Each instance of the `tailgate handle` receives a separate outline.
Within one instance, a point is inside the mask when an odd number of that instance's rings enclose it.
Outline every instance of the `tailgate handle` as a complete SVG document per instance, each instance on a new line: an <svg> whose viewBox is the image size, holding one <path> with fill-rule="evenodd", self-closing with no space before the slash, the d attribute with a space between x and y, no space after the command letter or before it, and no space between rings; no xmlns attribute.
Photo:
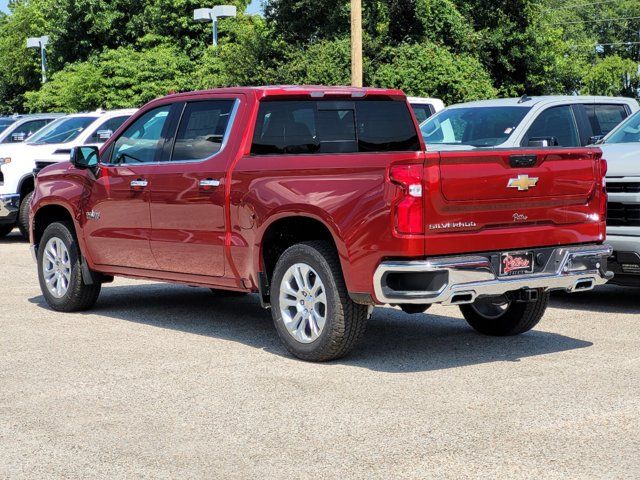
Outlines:
<svg viewBox="0 0 640 480"><path fill-rule="evenodd" d="M524 168L533 167L536 163L537 159L537 155L512 155L509 157L510 161L510 166L514 168Z"/></svg>

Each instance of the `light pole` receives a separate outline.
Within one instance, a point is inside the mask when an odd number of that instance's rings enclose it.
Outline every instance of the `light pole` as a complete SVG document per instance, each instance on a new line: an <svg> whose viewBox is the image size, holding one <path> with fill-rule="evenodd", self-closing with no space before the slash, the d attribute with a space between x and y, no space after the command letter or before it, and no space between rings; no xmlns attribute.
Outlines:
<svg viewBox="0 0 640 480"><path fill-rule="evenodd" d="M218 29L217 24L219 18L232 17L236 17L236 7L232 5L219 5L212 8L202 8L194 10L194 21L201 23L212 22L212 26L213 46L216 47L218 42Z"/></svg>
<svg viewBox="0 0 640 480"><path fill-rule="evenodd" d="M362 87L363 83L363 75L362 71L363 67L362 62L362 17L361 0L351 0L351 80L352 86L358 87Z"/></svg>
<svg viewBox="0 0 640 480"><path fill-rule="evenodd" d="M46 52L45 48L49 41L49 36L42 36L40 37L35 37L27 38L27 48L40 48L41 63L42 79L42 83L45 83L47 80L47 73Z"/></svg>

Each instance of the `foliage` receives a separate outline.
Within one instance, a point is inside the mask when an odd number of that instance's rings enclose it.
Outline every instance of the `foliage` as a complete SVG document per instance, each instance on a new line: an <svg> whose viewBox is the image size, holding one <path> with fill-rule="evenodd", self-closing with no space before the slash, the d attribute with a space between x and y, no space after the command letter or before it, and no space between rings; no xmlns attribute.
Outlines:
<svg viewBox="0 0 640 480"><path fill-rule="evenodd" d="M96 57L84 62L73 64L54 74L50 81L39 90L27 93L26 106L31 111L53 110L62 111L75 111L92 109L99 107L110 109L139 106L155 98L173 91L187 90L193 88L190 84L192 64L186 55L173 46L160 45L140 51L130 47L122 47L112 50L107 50Z"/></svg>
<svg viewBox="0 0 640 480"><path fill-rule="evenodd" d="M78 110L139 105L167 91L271 83L306 83L345 84L350 82L349 0L264 0L265 17L242 14L249 0L231 0L238 8L239 18L220 21L220 45L211 48L211 23L199 24L192 21L192 9L203 7L202 0L12 0L9 15L0 14L0 113L28 110ZM411 94L441 96L448 103L499 95L584 93L637 95L640 52L640 39L640 1L624 0L594 4L572 0L512 0L503 3L492 0L363 0L364 78L366 85L401 87ZM50 81L42 87L38 51L26 48L25 38L46 34L52 38L48 50ZM215 0L211 5L229 3L229 0Z"/></svg>
<svg viewBox="0 0 640 480"><path fill-rule="evenodd" d="M637 63L633 60L621 58L619 55L611 55L596 62L586 73L584 79L584 87L583 92L587 94L614 95L634 96L640 88L640 74Z"/></svg>
<svg viewBox="0 0 640 480"><path fill-rule="evenodd" d="M444 100L446 104L462 102L467 100L482 99L494 97L497 92L493 87L489 75L478 60L472 56L465 54L454 54L445 48L431 43L422 44L404 44L388 50L390 61L379 68L373 78L373 85L399 88L409 95L438 97Z"/></svg>

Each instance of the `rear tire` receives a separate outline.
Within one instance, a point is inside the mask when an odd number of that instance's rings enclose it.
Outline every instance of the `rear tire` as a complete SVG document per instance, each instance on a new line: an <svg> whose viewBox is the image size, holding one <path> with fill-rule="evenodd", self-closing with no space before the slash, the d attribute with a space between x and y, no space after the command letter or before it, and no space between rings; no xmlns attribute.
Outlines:
<svg viewBox="0 0 640 480"><path fill-rule="evenodd" d="M270 296L273 319L278 335L290 353L303 360L319 362L337 359L347 354L357 343L365 331L368 314L366 305L360 305L353 302L348 294L337 253L330 243L322 241L311 241L294 245L286 250L277 261L272 279Z"/></svg>
<svg viewBox="0 0 640 480"><path fill-rule="evenodd" d="M29 235L29 209L30 205L34 192L32 191L27 194L22 200L19 207L18 220L17 224L20 231L23 236L28 239Z"/></svg>
<svg viewBox="0 0 640 480"><path fill-rule="evenodd" d="M470 326L480 333L492 336L511 336L520 334L530 330L540 321L544 314L548 305L550 293L539 289L539 295L537 300L532 302L503 302L487 300L477 300L472 304L461 305L460 309Z"/></svg>
<svg viewBox="0 0 640 480"><path fill-rule="evenodd" d="M12 232L15 227L14 225L3 225L1 226L0 227L0 238L3 238L7 236L8 234Z"/></svg>
<svg viewBox="0 0 640 480"><path fill-rule="evenodd" d="M53 310L67 312L86 310L93 306L97 300L101 289L101 284L86 285L82 278L81 260L80 251L74 233L73 227L67 222L58 222L48 225L44 232L38 248L38 276L43 295L47 303Z"/></svg>

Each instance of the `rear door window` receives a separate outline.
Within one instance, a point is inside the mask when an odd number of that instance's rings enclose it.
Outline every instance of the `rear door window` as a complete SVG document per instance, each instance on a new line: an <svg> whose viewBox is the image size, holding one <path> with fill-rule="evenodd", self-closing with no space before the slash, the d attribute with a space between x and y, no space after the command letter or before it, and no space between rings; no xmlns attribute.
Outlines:
<svg viewBox="0 0 640 480"><path fill-rule="evenodd" d="M529 129L523 141L523 146L527 146L529 141L533 139L552 138L557 142L557 146L566 147L575 147L581 145L580 138L577 125L572 108L568 105L548 108L538 115Z"/></svg>
<svg viewBox="0 0 640 480"><path fill-rule="evenodd" d="M99 126L94 131L85 142L86 144L103 143L110 138L113 134L130 116L117 116L119 117L114 117L106 121Z"/></svg>
<svg viewBox="0 0 640 480"><path fill-rule="evenodd" d="M235 100L231 99L221 99L187 103L185 107L178 128L171 158L172 161L200 160L210 157L220 151L228 128Z"/></svg>
<svg viewBox="0 0 640 480"><path fill-rule="evenodd" d="M36 132L49 123L52 119L39 119L37 120L29 121L22 124L14 128L7 137L3 141L3 143L21 142L29 138Z"/></svg>
<svg viewBox="0 0 640 480"><path fill-rule="evenodd" d="M430 117L435 112L432 106L428 104L411 104L411 106L418 122L420 124Z"/></svg>
<svg viewBox="0 0 640 480"><path fill-rule="evenodd" d="M306 100L290 101L267 101L261 102L257 119L252 148L252 155L332 153L378 152L416 150L420 148L416 129L405 102L389 100L358 100L354 101L326 100Z"/></svg>
<svg viewBox="0 0 640 480"><path fill-rule="evenodd" d="M628 113L624 105L602 104L595 104L591 105L584 105L587 115L593 131L593 135L599 136L608 134L612 130L628 116Z"/></svg>

